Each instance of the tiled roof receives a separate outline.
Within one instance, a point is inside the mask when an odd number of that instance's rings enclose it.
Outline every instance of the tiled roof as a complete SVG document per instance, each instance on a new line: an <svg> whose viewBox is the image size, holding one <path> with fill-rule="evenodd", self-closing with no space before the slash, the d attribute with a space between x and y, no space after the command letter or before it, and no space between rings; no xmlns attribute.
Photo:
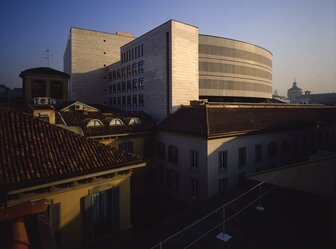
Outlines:
<svg viewBox="0 0 336 249"><path fill-rule="evenodd" d="M328 123L336 123L336 108L326 107L288 107L284 106L252 107L241 107L237 108L231 107L227 107L220 105L204 105L202 106L184 106L177 111L166 118L158 126L159 129L164 130L204 136L208 137L226 135L242 132L259 132L274 131L307 127L322 125Z"/></svg>
<svg viewBox="0 0 336 249"><path fill-rule="evenodd" d="M141 158L136 155L113 149L92 139L81 137L61 128L49 124L22 112L16 110L0 107L0 188L14 189L24 186L29 186L43 182L56 180L103 170L116 168L141 162Z"/></svg>
<svg viewBox="0 0 336 249"><path fill-rule="evenodd" d="M65 73L54 69L49 67L39 67L37 68L33 68L22 71L19 76L22 77L27 74L40 75L47 75L58 76L62 77L69 78L69 75Z"/></svg>
<svg viewBox="0 0 336 249"><path fill-rule="evenodd" d="M75 111L71 112L61 112L62 116L68 126L75 126L80 127L83 131L85 136L99 136L120 134L142 132L153 131L155 127L155 124L149 116L143 113L135 114L107 114L100 112L92 112ZM89 119L97 119L103 122L104 127L87 127L85 122ZM108 120L112 118L117 118L121 119L124 123L124 125L113 126L109 126ZM131 117L135 117L140 118L141 124L137 125L128 125L127 123Z"/></svg>

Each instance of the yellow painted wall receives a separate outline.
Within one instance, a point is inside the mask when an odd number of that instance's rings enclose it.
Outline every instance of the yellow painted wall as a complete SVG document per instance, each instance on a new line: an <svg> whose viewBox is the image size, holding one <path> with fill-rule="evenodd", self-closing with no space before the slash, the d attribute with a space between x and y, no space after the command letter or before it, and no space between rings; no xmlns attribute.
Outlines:
<svg viewBox="0 0 336 249"><path fill-rule="evenodd" d="M46 109L35 109L37 110L33 110L33 116L35 117L39 117L40 113L48 113L49 119L49 123L51 124L55 124L55 112L54 110Z"/></svg>
<svg viewBox="0 0 336 249"><path fill-rule="evenodd" d="M81 212L81 199L91 193L95 187L106 187L106 189L113 186L118 186L120 189L120 229L124 230L130 227L131 223L130 216L130 178L131 174L124 174L122 175L118 175L112 178L95 180L93 183L80 184L64 189L55 189L47 193L36 194L32 194L24 196L18 200L12 201L8 203L8 206L12 206L29 200L35 201L33 200L46 199L52 201L55 203L61 203L61 233L60 237L61 243L61 248L64 249L81 248L83 239L82 236L83 230L82 226L83 220L83 212Z"/></svg>

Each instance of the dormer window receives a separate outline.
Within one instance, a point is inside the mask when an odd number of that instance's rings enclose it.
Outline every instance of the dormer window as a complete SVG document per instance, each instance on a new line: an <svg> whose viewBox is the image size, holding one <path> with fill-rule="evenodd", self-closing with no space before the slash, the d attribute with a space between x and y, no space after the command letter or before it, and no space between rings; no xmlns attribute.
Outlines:
<svg viewBox="0 0 336 249"><path fill-rule="evenodd" d="M138 118L131 118L128 124L131 125L140 125L141 123L140 119Z"/></svg>
<svg viewBox="0 0 336 249"><path fill-rule="evenodd" d="M89 127L102 127L103 125L103 124L100 120L96 119L91 119L87 124L86 126Z"/></svg>
<svg viewBox="0 0 336 249"><path fill-rule="evenodd" d="M117 118L113 118L109 123L109 126L118 126L123 125L123 121L121 119Z"/></svg>

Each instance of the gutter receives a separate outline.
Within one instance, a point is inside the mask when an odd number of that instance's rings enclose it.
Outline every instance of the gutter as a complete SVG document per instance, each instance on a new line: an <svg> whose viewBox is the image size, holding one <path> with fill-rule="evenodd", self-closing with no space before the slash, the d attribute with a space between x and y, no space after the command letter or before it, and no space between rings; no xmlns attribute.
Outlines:
<svg viewBox="0 0 336 249"><path fill-rule="evenodd" d="M50 187L57 185L64 184L76 181L84 180L87 179L101 176L121 171L129 170L144 167L146 166L146 162L140 162L142 163L137 163L130 165L122 167L110 169L108 170L102 170L100 171L87 174L84 174L80 176L71 177L64 179L54 181L42 184L38 184L34 186L12 190L8 191L8 195L13 195L24 192L32 191L38 189Z"/></svg>

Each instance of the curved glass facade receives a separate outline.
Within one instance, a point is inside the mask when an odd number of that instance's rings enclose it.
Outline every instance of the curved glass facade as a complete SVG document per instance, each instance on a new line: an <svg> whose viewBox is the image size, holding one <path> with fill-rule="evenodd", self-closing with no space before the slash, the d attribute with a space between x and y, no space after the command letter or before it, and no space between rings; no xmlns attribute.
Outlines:
<svg viewBox="0 0 336 249"><path fill-rule="evenodd" d="M216 97L227 96L265 98L272 98L272 54L267 50L258 46L247 43L226 38L203 35L199 35L199 96Z"/></svg>

